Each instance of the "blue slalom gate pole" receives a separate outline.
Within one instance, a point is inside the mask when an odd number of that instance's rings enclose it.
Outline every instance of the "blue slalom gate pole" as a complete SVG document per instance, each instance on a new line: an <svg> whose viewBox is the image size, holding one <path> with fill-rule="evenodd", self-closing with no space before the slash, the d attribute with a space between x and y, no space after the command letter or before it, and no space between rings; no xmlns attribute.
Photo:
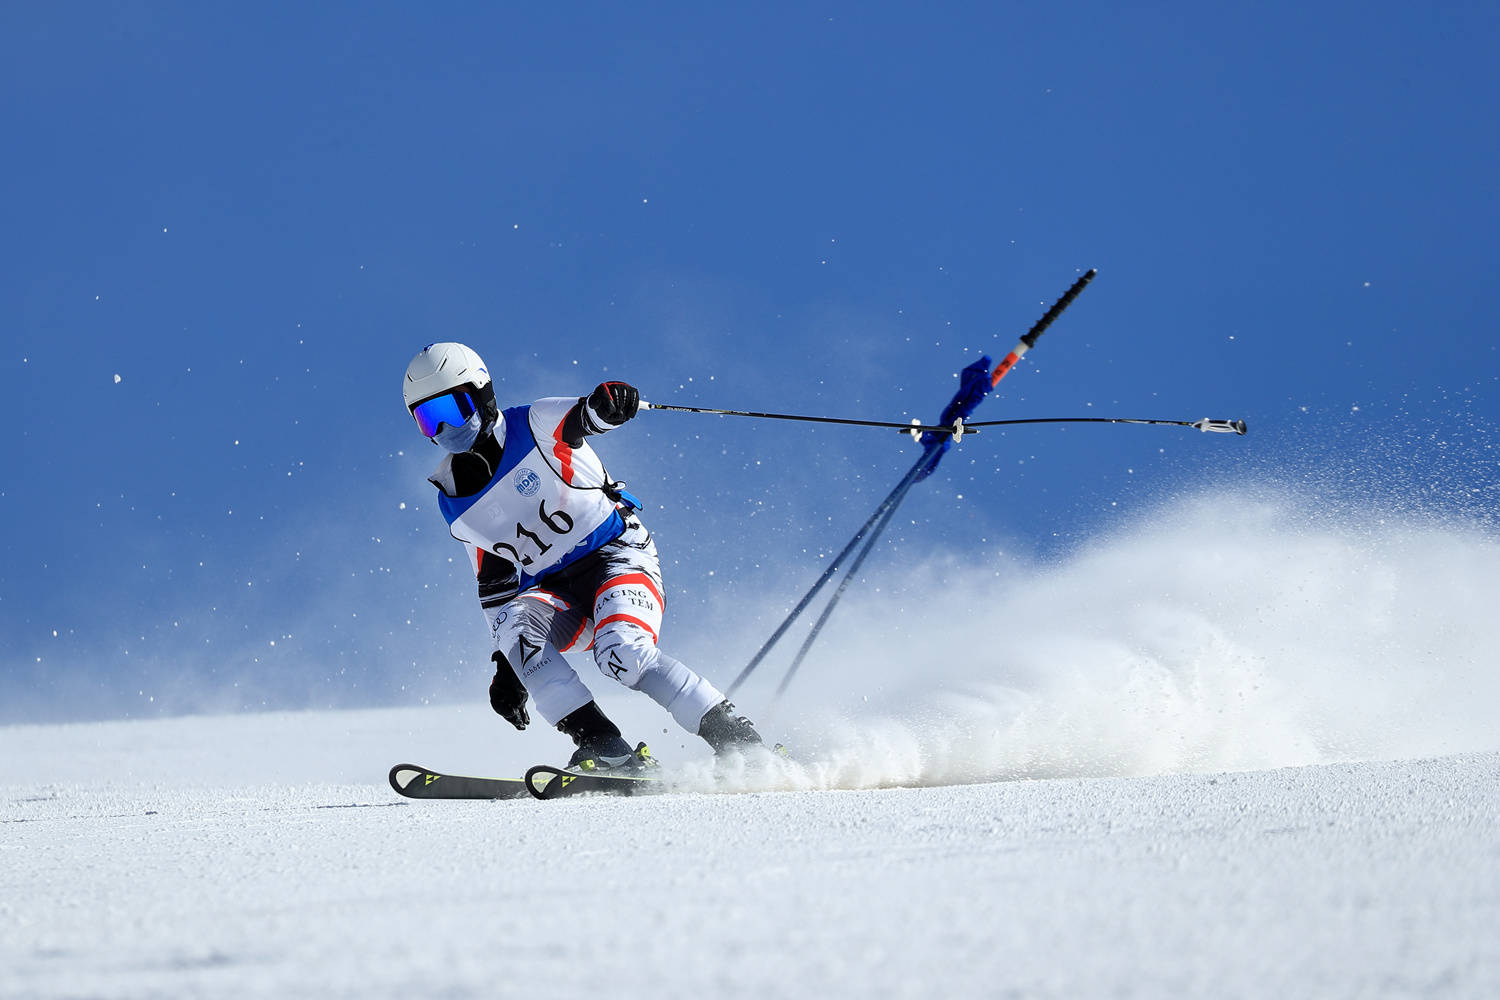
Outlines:
<svg viewBox="0 0 1500 1000"><path fill-rule="evenodd" d="M801 664L851 582L857 575L861 566L893 518L898 507L917 480L920 472L938 449L939 444L931 444L884 504L884 513L879 523L869 535L863 547L848 568L843 578L807 635L774 694L774 699L779 699L791 682Z"/></svg>
<svg viewBox="0 0 1500 1000"><path fill-rule="evenodd" d="M988 355L963 370L959 389L935 425L904 428L924 444L923 454L766 641L729 687L727 693L733 695L816 596L863 539L865 544L849 567L848 572L810 630L777 689L776 698L784 692L855 575L894 516L895 511L913 484L932 472L948 447L963 436L964 421L984 398L1037 342L1038 338L1078 296L1097 273L1093 268L1081 275L1020 340L1015 348L990 372ZM902 426L887 422L649 404L642 404L645 408L672 409L694 412L883 427ZM1201 426L1205 430L1231 429L1244 434L1243 423L1233 427ZM1201 424L1230 424L1226 421L1205 421Z"/></svg>
<svg viewBox="0 0 1500 1000"><path fill-rule="evenodd" d="M903 479L886 497L840 552L835 557L809 590L789 613L728 687L726 694L732 696L757 667L790 627L815 598L822 588L843 565L845 560L877 523L898 505L937 446L931 445ZM863 561L864 553L860 554L855 565ZM883 528L882 524L876 531L876 537ZM840 589L847 585L847 579Z"/></svg>

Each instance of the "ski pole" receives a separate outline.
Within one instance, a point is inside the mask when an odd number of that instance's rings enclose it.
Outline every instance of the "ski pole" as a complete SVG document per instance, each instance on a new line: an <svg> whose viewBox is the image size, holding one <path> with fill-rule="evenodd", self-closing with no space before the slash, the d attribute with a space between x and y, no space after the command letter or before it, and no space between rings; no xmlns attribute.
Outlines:
<svg viewBox="0 0 1500 1000"><path fill-rule="evenodd" d="M1110 423L1190 427L1204 432L1247 434L1246 421L1238 419L1217 419L1205 418L1195 421L1134 418L1072 417L1062 418L1021 418L979 422L963 425L962 433L978 433L973 428L1028 424L1073 423Z"/></svg>
<svg viewBox="0 0 1500 1000"><path fill-rule="evenodd" d="M899 429L916 437L924 432L947 433L959 438L973 425L964 425L960 419L950 426L938 425L924 425L917 421L906 423L820 416L815 416L653 403L641 400L640 408L682 412L746 417ZM1036 342L1039 337L1078 296L1098 272L1091 268L1075 282L1021 338L1017 346L991 373L991 387L995 386Z"/></svg>
<svg viewBox="0 0 1500 1000"><path fill-rule="evenodd" d="M904 432L921 432L952 433L954 428L946 426L930 426L917 423L907 423L821 416L802 415L703 407L697 407L640 401L640 409L646 409L716 415L725 415L757 418L898 429Z"/></svg>
<svg viewBox="0 0 1500 1000"><path fill-rule="evenodd" d="M1245 421L1205 418L1198 421L1134 418L1075 417L1013 419L967 423L958 420L952 425L925 425L916 420L911 423L749 411L643 402L639 405L643 409L847 425L894 429L917 437L926 432L953 435L956 440L967 434L980 432L976 428L1008 425L1062 423L1114 423L1190 427L1206 432L1246 434ZM1009 355L996 370L1003 368L1007 371L1015 364Z"/></svg>

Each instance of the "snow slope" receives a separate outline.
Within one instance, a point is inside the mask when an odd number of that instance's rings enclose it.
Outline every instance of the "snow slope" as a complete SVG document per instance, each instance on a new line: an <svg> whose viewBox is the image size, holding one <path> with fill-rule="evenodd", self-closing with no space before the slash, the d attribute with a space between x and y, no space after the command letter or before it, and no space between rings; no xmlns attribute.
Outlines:
<svg viewBox="0 0 1500 1000"><path fill-rule="evenodd" d="M399 799L383 782L397 756L449 768L494 757L499 735L477 706L0 728L0 997L837 996L1500 996L1500 753L1378 763L1347 763L1211 775L1075 778L922 787L714 794L690 791L650 799L418 803Z"/></svg>

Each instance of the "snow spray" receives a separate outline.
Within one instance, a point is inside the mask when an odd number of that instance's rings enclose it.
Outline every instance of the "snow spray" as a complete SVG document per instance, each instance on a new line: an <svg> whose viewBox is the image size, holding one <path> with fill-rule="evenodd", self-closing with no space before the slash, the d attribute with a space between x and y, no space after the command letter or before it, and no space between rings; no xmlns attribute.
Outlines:
<svg viewBox="0 0 1500 1000"><path fill-rule="evenodd" d="M1362 759L1392 759L1500 749L1494 706L1500 702L1500 614L1500 537L1472 523L1368 506L1338 510L1289 490L1222 489L1173 499L1131 524L1054 563L984 565L930 562L902 592L864 599L830 635L824 665L799 691L795 716L777 720L790 735L801 763L744 780L769 787L903 786L1075 776L1118 776L1259 769Z"/></svg>

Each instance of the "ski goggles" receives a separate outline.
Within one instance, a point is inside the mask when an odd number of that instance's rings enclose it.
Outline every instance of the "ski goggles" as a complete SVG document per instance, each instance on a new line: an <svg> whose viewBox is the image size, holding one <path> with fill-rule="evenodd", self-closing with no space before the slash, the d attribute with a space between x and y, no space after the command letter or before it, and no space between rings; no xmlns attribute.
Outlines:
<svg viewBox="0 0 1500 1000"><path fill-rule="evenodd" d="M445 423L454 428L462 427L477 410L473 399L467 391L460 389L422 401L412 407L411 412L424 436L431 437L437 434L441 425Z"/></svg>

